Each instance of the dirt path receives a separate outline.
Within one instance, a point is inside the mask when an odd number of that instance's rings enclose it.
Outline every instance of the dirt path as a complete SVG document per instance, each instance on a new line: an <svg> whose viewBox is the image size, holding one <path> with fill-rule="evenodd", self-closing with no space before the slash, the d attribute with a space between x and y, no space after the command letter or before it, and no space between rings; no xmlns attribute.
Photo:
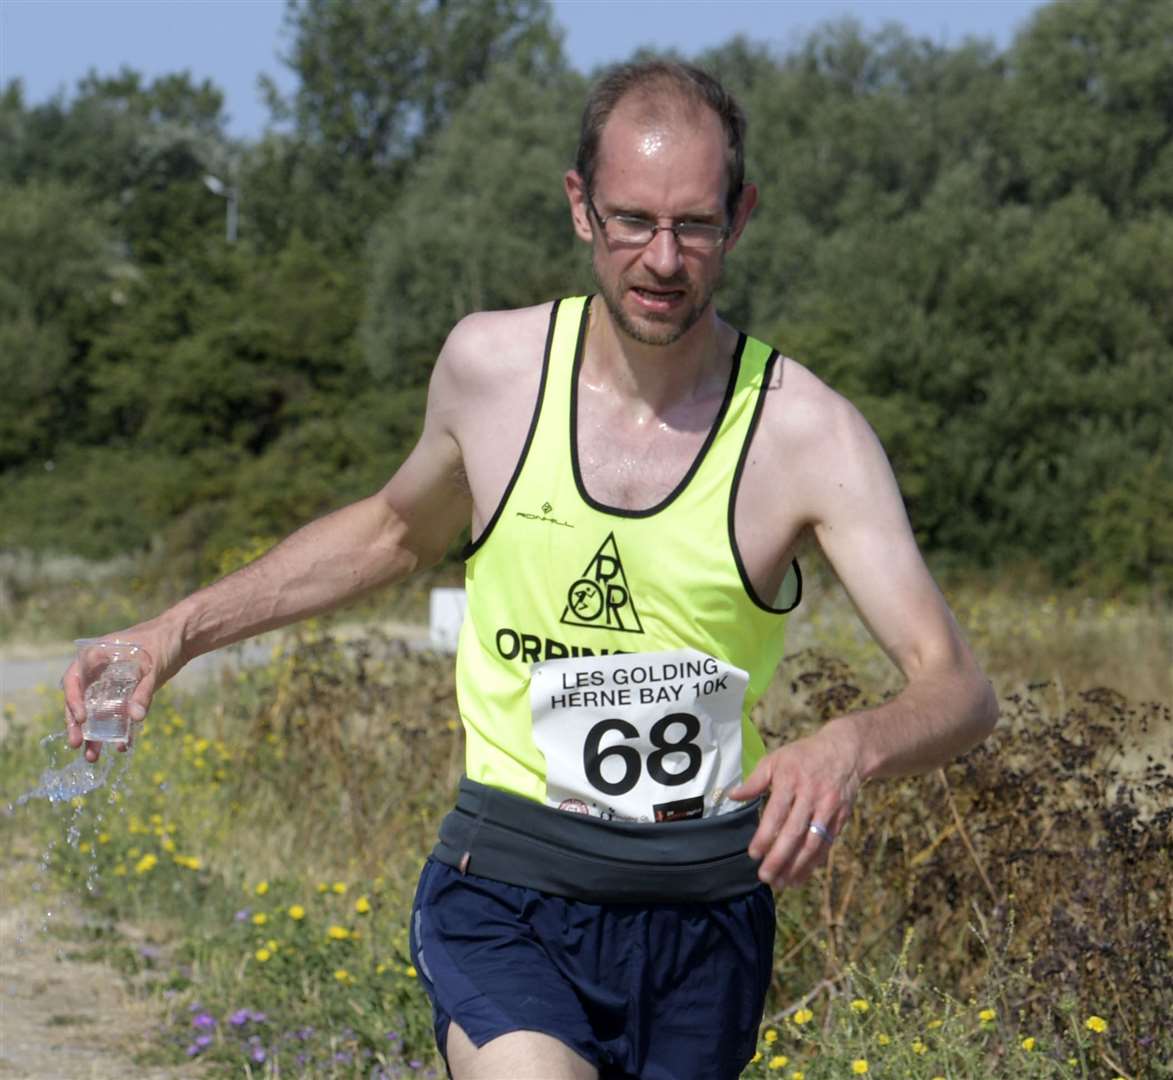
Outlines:
<svg viewBox="0 0 1173 1080"><path fill-rule="evenodd" d="M81 948L53 931L54 926L71 930L84 925L84 917L70 898L33 891L46 884L30 854L16 854L0 863L0 895L4 898L0 916L0 1080L122 1080L131 1076L148 1080L178 1080L205 1075L197 1064L162 1068L145 1067L135 1062L135 1054L150 1047L159 1024L157 1002L137 997L122 975L103 963L88 962L77 955Z"/></svg>

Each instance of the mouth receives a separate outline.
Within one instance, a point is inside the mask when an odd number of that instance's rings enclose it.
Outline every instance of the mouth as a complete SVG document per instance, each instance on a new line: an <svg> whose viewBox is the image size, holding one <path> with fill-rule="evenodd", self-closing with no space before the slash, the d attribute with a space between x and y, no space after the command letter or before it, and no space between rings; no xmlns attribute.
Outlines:
<svg viewBox="0 0 1173 1080"><path fill-rule="evenodd" d="M650 286L631 286L629 291L641 308L650 313L667 313L684 301L687 295L686 291L681 288L670 288Z"/></svg>

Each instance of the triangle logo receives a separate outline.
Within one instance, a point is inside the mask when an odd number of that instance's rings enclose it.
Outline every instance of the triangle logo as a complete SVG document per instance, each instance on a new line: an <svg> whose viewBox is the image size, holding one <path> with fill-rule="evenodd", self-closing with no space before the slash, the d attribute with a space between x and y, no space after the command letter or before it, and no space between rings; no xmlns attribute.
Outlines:
<svg viewBox="0 0 1173 1080"><path fill-rule="evenodd" d="M565 608L560 621L564 625L643 634L642 624L628 585L613 533L610 533L581 573L568 588Z"/></svg>

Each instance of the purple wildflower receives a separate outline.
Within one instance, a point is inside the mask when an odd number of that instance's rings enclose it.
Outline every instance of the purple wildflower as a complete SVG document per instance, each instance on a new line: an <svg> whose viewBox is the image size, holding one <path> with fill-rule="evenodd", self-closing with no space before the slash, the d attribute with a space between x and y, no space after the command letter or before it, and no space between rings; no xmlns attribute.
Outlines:
<svg viewBox="0 0 1173 1080"><path fill-rule="evenodd" d="M193 1043L201 1048L205 1048L212 1043L213 1039L212 1035L206 1033L197 1036Z"/></svg>
<svg viewBox="0 0 1173 1080"><path fill-rule="evenodd" d="M234 921L239 923L247 921L251 915L251 908L245 908L237 911L234 916Z"/></svg>
<svg viewBox="0 0 1173 1080"><path fill-rule="evenodd" d="M267 1015L263 1012L252 1010L248 1010L248 1018L255 1023L263 1023L267 1021Z"/></svg>
<svg viewBox="0 0 1173 1080"><path fill-rule="evenodd" d="M204 1048L194 1043L187 1047L185 1052L188 1057L193 1057L199 1055Z"/></svg>
<svg viewBox="0 0 1173 1080"><path fill-rule="evenodd" d="M410 1068L417 1070L421 1068L423 1064L421 1060L413 1059L408 1062Z"/></svg>
<svg viewBox="0 0 1173 1080"><path fill-rule="evenodd" d="M217 1024L215 1017L206 1012L200 1012L192 1018L192 1026L201 1030L213 1030Z"/></svg>
<svg viewBox="0 0 1173 1080"><path fill-rule="evenodd" d="M250 1020L251 1016L250 1010L246 1009L239 1009L232 1013L228 1019L229 1024L235 1027L240 1027L246 1024Z"/></svg>
<svg viewBox="0 0 1173 1080"><path fill-rule="evenodd" d="M263 1046L253 1046L250 1056L252 1061L259 1064L264 1062L266 1059L266 1052Z"/></svg>

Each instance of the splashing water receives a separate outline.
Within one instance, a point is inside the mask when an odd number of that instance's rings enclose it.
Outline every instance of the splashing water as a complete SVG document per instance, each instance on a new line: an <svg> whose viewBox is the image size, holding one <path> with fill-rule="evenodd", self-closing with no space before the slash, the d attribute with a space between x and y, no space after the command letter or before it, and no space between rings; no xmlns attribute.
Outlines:
<svg viewBox="0 0 1173 1080"><path fill-rule="evenodd" d="M68 748L64 731L44 737L39 745L48 749L51 765L43 771L35 788L17 798L13 806L20 807L33 799L42 798L52 803L64 802L89 793L104 785L113 768L116 755L109 747L96 763L88 762L82 754ZM133 749L128 749L118 773L119 777L126 769ZM65 765L61 766L62 749L72 756Z"/></svg>

